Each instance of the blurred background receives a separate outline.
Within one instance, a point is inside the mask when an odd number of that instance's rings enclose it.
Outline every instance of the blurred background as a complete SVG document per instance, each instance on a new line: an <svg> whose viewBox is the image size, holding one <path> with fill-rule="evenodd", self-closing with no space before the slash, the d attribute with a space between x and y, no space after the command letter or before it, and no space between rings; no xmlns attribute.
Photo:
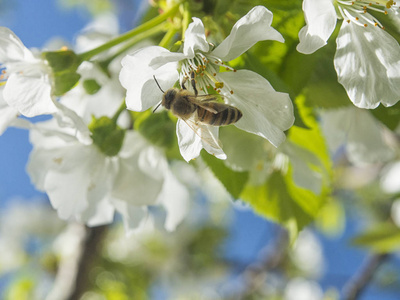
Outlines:
<svg viewBox="0 0 400 300"><path fill-rule="evenodd" d="M370 255L367 251L351 245L351 239L365 228L373 208L357 205L356 196L345 192L338 192L337 199L343 199L327 207L315 224L302 231L294 245L288 247L287 233L277 225L255 214L245 205L231 200L221 186L209 181L210 186L215 184L212 195L197 193L188 217L173 233L167 232L158 225L156 220L140 233L127 238L118 219L104 234L103 246L96 260L96 267L90 273L90 280L82 299L288 299L292 300L339 299L341 291L359 274ZM58 218L45 195L34 188L25 170L31 148L27 131L10 127L0 138L0 299L45 299L53 289L61 261L76 250L83 229L75 224L68 224ZM138 23L149 6L145 0L86 1L74 0L22 0L0 1L0 25L8 27L15 32L27 47L43 49L55 42L61 41L67 45L73 45L77 34L96 17L106 12L117 15L121 32L127 31ZM374 278L359 298L365 300L385 299L389 300L400 299L399 259L393 254L386 258L374 274Z"/></svg>

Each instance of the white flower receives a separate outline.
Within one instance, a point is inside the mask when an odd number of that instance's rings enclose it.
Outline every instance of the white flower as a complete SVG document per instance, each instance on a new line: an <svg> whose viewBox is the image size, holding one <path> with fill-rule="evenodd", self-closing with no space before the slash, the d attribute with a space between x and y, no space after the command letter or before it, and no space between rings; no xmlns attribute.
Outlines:
<svg viewBox="0 0 400 300"><path fill-rule="evenodd" d="M105 156L95 144L86 145L81 143L74 135L73 129L67 128L62 129L57 127L54 121L40 123L31 129L30 136L33 148L27 169L33 182L37 188L47 193L52 205L57 211L60 218L65 219L73 219L91 226L112 223L115 211L121 213L128 233L145 220L148 205L163 205L169 214L165 225L168 230L173 230L185 215L180 213L179 205L184 207L187 200L187 191L175 178L169 170L167 161L162 152L149 144L137 132L127 131L121 151L115 156ZM166 197L172 194L171 189L175 190L180 195L172 199ZM170 206L175 204L179 207L176 211Z"/></svg>
<svg viewBox="0 0 400 300"><path fill-rule="evenodd" d="M0 135L4 134L3 133L7 128L18 116L18 111L14 108L9 106L4 100L1 93L0 94Z"/></svg>
<svg viewBox="0 0 400 300"><path fill-rule="evenodd" d="M51 72L44 61L35 57L31 51L26 48L15 34L9 29L4 27L0 27L0 65L1 75L0 90L6 103L21 114L28 117L31 117L43 114L51 114L59 111L53 102L51 90L52 84Z"/></svg>
<svg viewBox="0 0 400 300"><path fill-rule="evenodd" d="M274 29L270 25L272 21L272 13L262 6L257 6L235 24L230 34L220 45L213 49L206 40L204 27L200 19L194 18L185 33L185 40L182 53L171 52L161 47L154 46L145 48L125 57L122 62L122 69L120 75L120 81L127 90L126 101L128 109L135 111L144 111L160 102L162 95L154 79L154 76L160 85L165 90L172 87L177 81L181 83L190 77L193 71L196 75L196 85L201 94L207 94L207 88L213 88L222 95L227 103L240 109L244 116L235 125L241 129L261 136L267 139L275 146L279 146L285 139L284 131L291 127L294 121L292 104L288 94L276 92L265 78L251 71L245 70L236 71L223 63L239 56L260 40L275 40L283 42L282 36ZM224 160L226 156L218 142L218 127L203 124L199 124L199 128L196 133L182 120L178 118L177 129L178 141L181 153L184 159L188 161L198 156L202 148ZM226 68L226 72L220 72L221 67ZM190 89L189 83L185 85Z"/></svg>
<svg viewBox="0 0 400 300"><path fill-rule="evenodd" d="M390 143L385 136L388 130L371 115L369 111L359 109L353 106L321 112L321 125L329 147L334 154L339 148L345 146L346 153L348 158L352 163L357 165L367 163L374 163L387 161L393 158L395 152L390 148Z"/></svg>
<svg viewBox="0 0 400 300"><path fill-rule="evenodd" d="M400 47L397 41L383 29L381 23L368 11L387 14L398 9L398 4L386 0L378 1L362 0L364 1L344 0L337 1L329 0L303 0L303 8L307 25L299 33L300 44L296 47L298 51L307 54L312 53L326 44L334 29L338 18L343 20L337 40L337 49L334 60L335 69L338 75L338 81L344 86L351 101L358 107L371 109L375 108L381 103L386 106L391 106L397 103L400 98Z"/></svg>

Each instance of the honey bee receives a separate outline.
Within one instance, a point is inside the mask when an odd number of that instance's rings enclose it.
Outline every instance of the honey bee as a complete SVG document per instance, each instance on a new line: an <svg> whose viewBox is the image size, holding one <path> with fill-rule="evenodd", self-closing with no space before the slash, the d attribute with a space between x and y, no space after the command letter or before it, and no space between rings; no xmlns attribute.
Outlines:
<svg viewBox="0 0 400 300"><path fill-rule="evenodd" d="M172 112L176 116L184 121L197 133L197 129L192 127L197 127L199 123L204 125L223 126L235 123L242 117L242 112L236 107L223 103L217 102L221 96L216 94L198 95L193 72L191 75L191 82L194 92L194 93L186 89L184 81L182 84L182 89L171 88L164 92L157 81L155 77L154 78L159 88L164 94L161 103L156 107L154 111L161 105Z"/></svg>

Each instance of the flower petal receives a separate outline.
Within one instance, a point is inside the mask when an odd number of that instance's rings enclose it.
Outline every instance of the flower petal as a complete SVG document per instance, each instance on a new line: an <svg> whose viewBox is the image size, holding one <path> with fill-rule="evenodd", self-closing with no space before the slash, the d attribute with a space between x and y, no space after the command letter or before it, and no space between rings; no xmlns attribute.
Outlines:
<svg viewBox="0 0 400 300"><path fill-rule="evenodd" d="M325 45L326 45L327 41L331 35L336 25L337 17L335 9L331 0L303 0L303 8L306 24L299 32L299 38L300 42L297 47L297 51L305 54L309 54L314 52Z"/></svg>
<svg viewBox="0 0 400 300"><path fill-rule="evenodd" d="M344 86L351 101L358 107L370 109L376 108L381 103L386 106L391 106L397 103L400 99L400 47L396 40L385 31L377 27L372 26L362 27L352 23L343 22L337 40L337 49L334 60L335 69L338 75L338 81Z"/></svg>
<svg viewBox="0 0 400 300"><path fill-rule="evenodd" d="M204 52L208 52L210 47L206 39L204 25L200 19L194 17L192 23L190 23L185 33L185 37L183 51L184 55L188 58L193 58L195 54L195 51L199 50Z"/></svg>
<svg viewBox="0 0 400 300"><path fill-rule="evenodd" d="M9 106L3 99L1 93L1 89L0 92L0 135L2 135L7 128L18 116L18 111L15 109Z"/></svg>
<svg viewBox="0 0 400 300"><path fill-rule="evenodd" d="M181 154L184 159L188 162L193 159L199 156L202 148L204 148L206 151L220 159L226 159L226 156L218 142L218 127L214 127L209 125L199 124L195 125L187 125L195 122L192 120L186 122L180 119L179 119L177 123L177 131L178 143Z"/></svg>
<svg viewBox="0 0 400 300"><path fill-rule="evenodd" d="M332 152L336 152L341 146L346 145L346 150L348 158L353 164L376 163L390 160L393 156L393 151L384 143L384 133L382 125L366 110L359 109L353 106L349 106L344 108L322 112L321 115L322 122L321 123L324 134L327 138L327 142Z"/></svg>
<svg viewBox="0 0 400 300"><path fill-rule="evenodd" d="M277 148L285 139L284 131L290 128L294 122L293 105L288 94L284 93L276 92L266 79L254 72L247 70L239 70L236 72L225 72L218 75L221 81L225 83L226 87L233 91L233 95L227 96L228 101L230 102L242 111L243 116L235 125L241 129L258 135L270 141Z"/></svg>
<svg viewBox="0 0 400 300"><path fill-rule="evenodd" d="M16 35L9 29L5 27L0 27L0 63L3 63L11 61L18 61L28 59L33 59L33 54L27 49Z"/></svg>
<svg viewBox="0 0 400 300"><path fill-rule="evenodd" d="M140 206L143 205L151 205L155 203L163 185L163 179L161 175L164 171L164 164L157 162L162 159L161 153L154 153L152 146L148 145L140 135L136 133L131 133L126 135L121 155L123 155L119 162L119 170L114 183L112 195L114 199L122 200L132 205ZM133 150L130 154L127 148L131 147Z"/></svg>
<svg viewBox="0 0 400 300"><path fill-rule="evenodd" d="M157 80L157 81L163 90L172 87L178 79L177 62L169 62L167 61L163 64L153 68L150 63L153 58L165 53L170 53L169 51L161 47L153 46L136 51L133 55L127 55L122 61L122 67L119 78L122 85L127 91L126 100L127 108L134 111L144 111L161 101L163 93L158 87L153 75Z"/></svg>
<svg viewBox="0 0 400 300"><path fill-rule="evenodd" d="M189 193L185 186L173 175L171 171L167 171L165 175L165 180L160 196L160 201L163 205L167 212L165 223L165 228L169 231L174 231L176 228L182 221L186 215L189 209Z"/></svg>
<svg viewBox="0 0 400 300"><path fill-rule="evenodd" d="M49 80L45 74L39 71L29 76L25 76L24 74L14 73L10 75L4 88L3 93L4 100L8 103L8 105L15 108L23 115L28 117L32 117L44 114L51 114L57 112L57 109L52 100L51 93L51 86Z"/></svg>
<svg viewBox="0 0 400 300"><path fill-rule="evenodd" d="M274 40L284 42L282 35L271 26L273 15L268 9L262 6L256 6L236 23L233 27L228 37L210 53L224 61L229 61L239 56L250 48L259 41L266 40Z"/></svg>
<svg viewBox="0 0 400 300"><path fill-rule="evenodd" d="M126 233L128 236L134 233L136 229L142 228L148 219L148 213L146 207L140 207L133 205L128 204L127 202L118 200L114 200L113 203L116 209L122 216L125 229Z"/></svg>

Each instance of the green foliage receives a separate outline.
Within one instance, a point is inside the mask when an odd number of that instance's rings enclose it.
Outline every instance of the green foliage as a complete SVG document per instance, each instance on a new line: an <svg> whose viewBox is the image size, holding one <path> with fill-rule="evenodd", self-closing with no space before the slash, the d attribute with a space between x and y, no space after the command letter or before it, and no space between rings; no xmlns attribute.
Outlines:
<svg viewBox="0 0 400 300"><path fill-rule="evenodd" d="M376 109L370 110L373 116L391 130L395 130L398 126L400 122L400 102L399 102L393 106L389 107L385 107L382 105L378 106Z"/></svg>
<svg viewBox="0 0 400 300"><path fill-rule="evenodd" d="M29 300L34 299L34 290L35 284L33 280L29 278L25 278L23 277L13 282L13 283L8 289L6 292L5 296L5 300L16 300L14 299L23 300Z"/></svg>
<svg viewBox="0 0 400 300"><path fill-rule="evenodd" d="M101 87L97 82L96 80L92 79L88 79L83 81L83 87L88 94L91 95L95 94L99 91Z"/></svg>
<svg viewBox="0 0 400 300"><path fill-rule="evenodd" d="M153 113L149 110L139 114L135 114L134 119L135 117L134 129L138 131L148 140L153 144L160 147L168 149L174 147L177 143L176 132L176 127L175 122L170 119L169 113L165 110L159 113Z"/></svg>
<svg viewBox="0 0 400 300"><path fill-rule="evenodd" d="M312 110L304 105L304 98L299 97L296 101L298 105L302 118L309 129L297 127L292 127L289 132L288 141L293 146L283 145L282 151L288 155L289 159L289 165L287 173L274 170L263 185L250 185L245 188L241 196L243 200L251 205L256 212L285 226L289 231L293 239L302 228L315 219L330 193L331 163L328 151ZM302 179L302 177L315 177L316 186L319 187L319 192L314 191L310 188L303 187L296 184L296 180ZM295 150L294 155L290 150ZM302 160L300 164L296 161Z"/></svg>
<svg viewBox="0 0 400 300"><path fill-rule="evenodd" d="M64 94L70 90L76 85L80 78L80 75L76 72L81 62L79 58L73 51L69 50L59 50L61 51L45 52L42 53L42 57L47 61L49 66L52 70L54 79L54 96L60 96Z"/></svg>
<svg viewBox="0 0 400 300"><path fill-rule="evenodd" d="M279 172L273 172L262 186L247 186L243 192L241 197L245 202L249 203L254 210L259 214L283 225L289 230L292 240L302 228L312 221L318 211L319 202L318 197L314 195L311 191L297 187L293 182L291 176L287 175L283 175Z"/></svg>
<svg viewBox="0 0 400 300"><path fill-rule="evenodd" d="M238 199L247 181L249 176L248 172L237 172L225 166L224 162L218 159L204 151L202 151L201 156L206 163L210 168L214 174L232 196L234 199Z"/></svg>
<svg viewBox="0 0 400 300"><path fill-rule="evenodd" d="M121 129L116 123L115 121L105 116L101 117L97 120L93 115L91 122L88 127L92 134L92 138L95 145L97 145L101 152L108 156L114 156L118 154L122 146L125 134L125 130Z"/></svg>
<svg viewBox="0 0 400 300"><path fill-rule="evenodd" d="M356 237L352 240L352 244L356 246L365 247L374 252L381 253L388 253L398 251L400 248L400 229L396 225L392 223L387 222L377 224L365 232Z"/></svg>
<svg viewBox="0 0 400 300"><path fill-rule="evenodd" d="M84 7L93 15L97 15L106 12L115 10L115 6L113 2L109 0L93 0L89 1L81 0L59 0L59 3L63 6L67 8Z"/></svg>

